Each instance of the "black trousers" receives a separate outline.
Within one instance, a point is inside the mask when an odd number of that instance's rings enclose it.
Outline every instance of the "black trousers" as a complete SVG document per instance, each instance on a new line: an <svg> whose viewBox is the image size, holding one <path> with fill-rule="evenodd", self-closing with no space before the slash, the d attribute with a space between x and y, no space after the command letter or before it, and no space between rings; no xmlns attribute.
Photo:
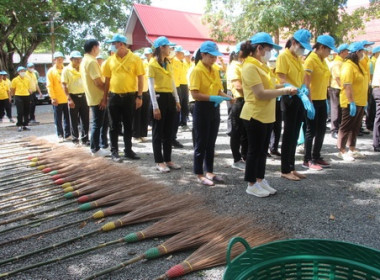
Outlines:
<svg viewBox="0 0 380 280"><path fill-rule="evenodd" d="M194 105L193 116L194 140L194 173L198 175L204 174L204 168L206 172L213 173L213 169L215 148L215 144L217 136L219 130L220 120L220 113L219 106L215 107L214 102L204 101L196 101Z"/></svg>
<svg viewBox="0 0 380 280"><path fill-rule="evenodd" d="M376 111L373 129L373 147L375 148L379 148L380 146L380 89L378 86L377 88L373 88L372 94L376 105Z"/></svg>
<svg viewBox="0 0 380 280"><path fill-rule="evenodd" d="M331 121L331 130L330 128L331 133L336 132L338 132L340 123L341 123L342 114L341 110L339 97L340 93L340 89L333 88L329 87L328 91L330 99L330 105L331 117L330 115Z"/></svg>
<svg viewBox="0 0 380 280"><path fill-rule="evenodd" d="M262 179L265 177L266 161L271 132L273 124L267 124L251 118L251 121L243 120L246 131L248 138L248 151L246 163L245 175L244 180L252 183L256 182L256 178Z"/></svg>
<svg viewBox="0 0 380 280"><path fill-rule="evenodd" d="M181 107L179 122L179 126L183 126L187 125L187 120L189 113L189 94L188 85L186 84L181 84L180 87L180 92L178 92L179 96L179 99Z"/></svg>
<svg viewBox="0 0 380 280"><path fill-rule="evenodd" d="M229 118L231 121L230 142L230 146L234 160L234 162L239 162L242 158L244 161L247 157L248 143L247 135L244 126L243 121L240 117L241 112L244 105L244 98L237 98L235 103L231 107L230 113L229 114Z"/></svg>
<svg viewBox="0 0 380 280"><path fill-rule="evenodd" d="M62 103L55 106L53 105L54 120L56 129L57 136L66 138L70 136L71 135L70 122L69 112L68 107L68 103ZM63 127L62 124L62 116L63 118Z"/></svg>
<svg viewBox="0 0 380 280"><path fill-rule="evenodd" d="M1 100L0 101L0 119L3 119L4 115L6 114L9 119L11 119L12 118L11 113L8 109L7 111L7 107L11 105L8 104L10 103L8 98L5 99Z"/></svg>
<svg viewBox="0 0 380 280"><path fill-rule="evenodd" d="M71 123L71 134L74 141L79 139L78 123L78 119L80 120L81 134L80 138L83 144L89 140L89 108L87 104L86 98L84 93L80 94L70 94L70 96L73 101L75 105L75 108L69 108L70 117Z"/></svg>
<svg viewBox="0 0 380 280"><path fill-rule="evenodd" d="M15 96L15 101L17 112L17 121L16 126L27 126L29 122L29 117L30 101L30 97L29 95L27 96Z"/></svg>
<svg viewBox="0 0 380 280"><path fill-rule="evenodd" d="M35 113L36 103L38 99L37 100L36 93L38 92L33 92L30 96L30 105L29 120L35 120Z"/></svg>
<svg viewBox="0 0 380 280"><path fill-rule="evenodd" d="M305 147L305 152L304 161L316 160L321 158L321 150L323 145L326 129L327 111L326 100L314 100L313 103L315 110L315 116L314 120L306 119L306 124ZM314 146L312 145L314 140Z"/></svg>
<svg viewBox="0 0 380 280"><path fill-rule="evenodd" d="M90 147L92 152L96 152L101 148L108 148L108 140L107 136L108 128L108 114L107 109L100 110L98 105L94 105L96 106L90 106L92 114L91 127L90 143Z"/></svg>
<svg viewBox="0 0 380 280"><path fill-rule="evenodd" d="M368 93L368 105L366 111L365 109L366 121L366 128L370 130L373 130L376 113L376 102L375 102L373 94L372 95L373 90L371 86L369 86Z"/></svg>
<svg viewBox="0 0 380 280"><path fill-rule="evenodd" d="M132 132L132 136L136 138L146 137L148 132L148 127L150 116L149 109L151 108L150 103L150 99L149 92L143 92L142 97L142 106L136 110L135 109L135 113L133 121Z"/></svg>
<svg viewBox="0 0 380 280"><path fill-rule="evenodd" d="M158 105L161 113L161 119L159 120L152 118L152 145L154 154L154 158L156 163L169 162L171 161L172 143L172 130L174 119L177 114L175 100L171 92L156 92L157 100Z"/></svg>
<svg viewBox="0 0 380 280"><path fill-rule="evenodd" d="M110 92L109 95L108 111L110 131L111 153L115 153L118 152L119 123L122 122L123 128L124 152L127 154L131 152L132 148L132 144L131 140L132 136L132 129L133 119L136 108L136 93L117 94Z"/></svg>
<svg viewBox="0 0 380 280"><path fill-rule="evenodd" d="M281 97L281 106L282 116L284 123L284 127L281 150L281 172L285 174L289 173L295 170L295 156L296 150L301 124L304 118L305 111L301 100L296 96L291 97L286 95Z"/></svg>
<svg viewBox="0 0 380 280"><path fill-rule="evenodd" d="M269 146L270 151L272 151L273 152L278 150L279 142L281 137L282 123L281 100L276 100L276 110L275 117L276 119L274 123L273 124L273 128L271 134Z"/></svg>

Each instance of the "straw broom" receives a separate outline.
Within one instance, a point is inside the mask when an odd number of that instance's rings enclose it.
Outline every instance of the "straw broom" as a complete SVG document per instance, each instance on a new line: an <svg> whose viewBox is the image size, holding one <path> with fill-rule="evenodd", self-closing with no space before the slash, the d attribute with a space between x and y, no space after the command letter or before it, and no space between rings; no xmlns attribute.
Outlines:
<svg viewBox="0 0 380 280"><path fill-rule="evenodd" d="M36 183L42 183L51 184L51 179L44 179L42 180L38 178L39 179L24 180L23 183L18 183L20 184L13 185L9 187L9 186L5 188L0 189L0 192L12 189L17 189L25 186L28 185ZM1 194L0 196L1 198Z"/></svg>
<svg viewBox="0 0 380 280"><path fill-rule="evenodd" d="M8 195L9 198L1 200L0 205L4 205L4 206L13 201L12 206L17 206L17 205L29 202L43 198L51 197L60 194L62 194L62 190L56 189L52 189L54 190L42 190L34 192L28 192L28 194L22 195ZM14 203L15 200L20 200L20 202L18 203ZM1 210L3 206L1 206L0 208ZM38 194L38 197L34 197L37 196ZM45 195L40 195L43 194ZM30 199L25 199L28 198Z"/></svg>
<svg viewBox="0 0 380 280"><path fill-rule="evenodd" d="M12 207L15 209L9 212L15 213L24 210L32 208L36 206L41 206L41 205L50 203L62 200L62 196L57 197L59 193L54 193L56 194L49 194L40 196L36 198L33 198L29 200L22 201L22 200L17 203L11 204L7 204L3 206L0 206L0 211L4 209L6 209ZM37 204L30 204L28 203L30 203L36 200L41 200L44 198L50 198L52 199L44 200L42 201ZM24 206L23 207L24 204L28 204L30 205Z"/></svg>
<svg viewBox="0 0 380 280"><path fill-rule="evenodd" d="M239 222L234 225L223 232L215 236L212 240L195 251L187 258L183 262L172 267L164 274L155 279L158 280L171 279L176 277L180 277L186 274L196 271L225 264L226 262L226 253L229 240L234 237L240 236L246 239L251 246L257 246L278 239L278 236L274 234L270 234L268 231L263 229L247 228L247 221ZM233 247L231 254L232 258L243 252L245 249L241 244Z"/></svg>
<svg viewBox="0 0 380 280"><path fill-rule="evenodd" d="M20 193L21 193L32 190L42 188L50 188L55 189L56 187L56 185L50 182L49 180L50 184L45 184L34 186L27 188L22 188L22 189L7 193L2 194L1 193L0 198L4 198L10 196Z"/></svg>
<svg viewBox="0 0 380 280"><path fill-rule="evenodd" d="M210 221L204 221L197 224L193 227L172 237L157 247L151 248L146 251L142 254L119 264L98 272L90 276L85 278L85 280L93 279L102 275L107 274L116 270L123 268L128 265L132 264L144 259L148 260L157 258L164 255L172 253L178 251L196 247L208 242L212 239L215 234L227 227L234 222L231 218L215 218Z"/></svg>

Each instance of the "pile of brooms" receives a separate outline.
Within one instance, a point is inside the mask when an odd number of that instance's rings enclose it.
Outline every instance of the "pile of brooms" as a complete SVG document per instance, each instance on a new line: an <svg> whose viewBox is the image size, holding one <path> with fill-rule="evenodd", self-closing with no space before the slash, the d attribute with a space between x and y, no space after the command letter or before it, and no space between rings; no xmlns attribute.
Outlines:
<svg viewBox="0 0 380 280"><path fill-rule="evenodd" d="M108 216L119 215L117 219L105 223L97 229L60 242L41 247L36 250L25 250L16 256L0 260L0 278L9 276L103 248L107 246L130 243L160 237L167 237L166 241L116 265L89 275L86 279L92 279L140 261L152 259L190 249L194 250L184 261L170 268L162 275L158 271L156 279L168 279L178 277L196 271L225 264L227 244L232 237L240 236L246 239L252 247L281 238L279 234L252 224L252 219L248 220L242 217L226 217L215 214L206 207L200 198L189 194L174 194L166 187L145 179L129 168L111 163L105 159L92 157L86 152L57 145L34 139L24 139L16 143L0 144L0 249L12 243L29 240L76 225L84 225L91 220L98 219L102 224ZM150 222L146 228L140 231L127 234L116 239L39 262L33 262L33 256L49 251L91 235L100 234L122 227L136 224ZM57 219L62 216L89 210L96 210L92 215L27 235L14 237L10 233L23 228L37 226L47 221ZM29 258L31 264L8 271L2 270L3 265ZM245 249L239 245L234 247L232 257L240 254ZM55 274L53 278L61 278Z"/></svg>

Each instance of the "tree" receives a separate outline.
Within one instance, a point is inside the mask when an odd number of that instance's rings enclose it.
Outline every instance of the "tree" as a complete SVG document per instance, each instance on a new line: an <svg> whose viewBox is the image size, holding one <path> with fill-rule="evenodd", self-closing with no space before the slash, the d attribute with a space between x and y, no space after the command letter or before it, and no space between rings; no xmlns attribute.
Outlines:
<svg viewBox="0 0 380 280"><path fill-rule="evenodd" d="M368 8L363 7L356 10L350 15L347 10L347 0L238 0L234 1L224 0L207 0L207 8L205 19L212 27L212 34L215 39L221 41L227 38L233 38L237 41L244 40L250 37L255 33L259 31L267 32L273 35L278 44L280 33L287 37L291 33L301 28L309 29L315 37L321 34L328 33L334 37L338 43L349 39L350 31L363 29L365 21L374 18L379 18L380 5L380 1L376 0L372 0Z"/></svg>
<svg viewBox="0 0 380 280"><path fill-rule="evenodd" d="M82 50L85 38L94 37L101 41L105 39L107 32L115 32L119 29L124 27L128 18L128 14L131 9L133 3L137 3L150 4L150 0L138 0L134 1L130 0L25 0L21 1L7 0L0 0L0 33L3 35L0 39L0 69L7 69L12 76L17 65L13 65L13 56L16 52L20 57L20 61L19 65L25 65L30 55L40 46L44 49L51 50L51 43L52 35L56 39L54 45L55 49L67 52L74 49Z"/></svg>

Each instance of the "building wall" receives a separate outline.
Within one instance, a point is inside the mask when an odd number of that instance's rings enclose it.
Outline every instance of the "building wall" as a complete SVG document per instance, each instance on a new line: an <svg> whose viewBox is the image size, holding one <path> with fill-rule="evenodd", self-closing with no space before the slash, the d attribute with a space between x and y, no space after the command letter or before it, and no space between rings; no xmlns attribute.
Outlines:
<svg viewBox="0 0 380 280"><path fill-rule="evenodd" d="M131 47L132 51L136 50L141 48L150 47L150 44L147 42L146 35L145 31L140 21L141 20L137 20L132 36L133 36L133 43L134 43Z"/></svg>

